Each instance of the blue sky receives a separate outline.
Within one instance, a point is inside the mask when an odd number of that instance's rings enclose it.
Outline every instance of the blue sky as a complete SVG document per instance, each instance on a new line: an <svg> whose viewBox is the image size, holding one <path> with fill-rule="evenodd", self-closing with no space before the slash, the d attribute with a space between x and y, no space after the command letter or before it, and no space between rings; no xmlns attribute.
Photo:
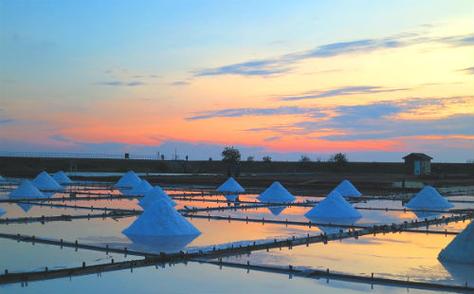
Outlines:
<svg viewBox="0 0 474 294"><path fill-rule="evenodd" d="M224 145L236 145L256 156L271 154L280 159L297 159L301 153L324 158L335 152L347 152L356 160L367 160L377 153L379 160L398 160L404 153L414 151L431 153L439 161L464 161L474 158L474 136L469 127L474 115L472 74L474 47L474 3L470 1L114 1L0 1L0 150L96 152L173 152L175 148L196 158L218 157L218 152Z"/></svg>

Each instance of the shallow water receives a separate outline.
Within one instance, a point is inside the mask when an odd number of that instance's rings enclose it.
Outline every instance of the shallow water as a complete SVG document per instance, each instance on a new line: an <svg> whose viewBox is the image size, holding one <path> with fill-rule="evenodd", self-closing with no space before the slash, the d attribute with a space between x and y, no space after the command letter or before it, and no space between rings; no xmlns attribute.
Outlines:
<svg viewBox="0 0 474 294"><path fill-rule="evenodd" d="M71 267L78 267L82 266L82 262L86 262L87 265L107 263L114 259L115 262L137 258L132 256L126 257L121 254L109 253L80 249L76 250L72 248L54 246L36 243L36 244L22 242L18 242L14 240L4 239L0 239L0 271L3 273L7 268L10 273L28 271L43 271L47 266L49 270Z"/></svg>
<svg viewBox="0 0 474 294"><path fill-rule="evenodd" d="M239 217L245 217L269 220L294 221L308 222L310 220L304 216L313 207L289 206L291 207L283 206L274 206L272 207L240 209L232 210L212 211L208 213L212 215ZM358 224L364 225L375 224L380 224L403 223L401 222L417 219L417 215L409 210L405 211L370 210L360 209L359 211L363 216L355 222ZM314 222L323 222L320 220L311 220ZM207 212L199 214L207 215ZM391 208L395 208L393 204ZM337 221L333 221L333 223L337 223ZM370 207L369 204L365 207ZM385 208L388 205L384 205Z"/></svg>
<svg viewBox="0 0 474 294"><path fill-rule="evenodd" d="M286 248L269 250L269 252L261 251L255 252L248 256L229 257L225 260L244 263L248 261L252 264L304 266L324 270L328 268L332 271L337 271L356 274L362 274L368 276L372 273L380 277L426 281L434 281L446 283L464 284L467 280L470 285L474 284L474 266L458 265L444 265L436 259L439 253L455 236L429 235L414 233L391 233L386 235L380 234L376 236L365 236L358 239L345 239L341 241L333 241L325 245L321 243L312 244L308 246L297 246L290 250Z"/></svg>
<svg viewBox="0 0 474 294"><path fill-rule="evenodd" d="M181 264L163 268L157 267L136 268L132 271L126 270L102 273L100 276L92 275L35 282L30 282L27 287L22 287L18 284L4 286L0 286L0 291L7 294L14 293L62 293L66 291L70 294L77 293L81 294L89 292L93 289L94 293L193 293L199 294L242 293L270 293L275 294L302 293L331 293L335 294L356 293L391 293L395 294L408 292L405 288L392 287L352 283L332 280L322 280L294 277L290 278L287 275L254 271L247 272L246 270L224 267L220 270L218 266L204 264L188 263L187 265ZM423 290L410 289L410 293L431 293Z"/></svg>
<svg viewBox="0 0 474 294"><path fill-rule="evenodd" d="M9 218L32 217L50 216L71 215L78 215L87 214L102 213L97 211L94 212L89 210L68 208L60 207L51 207L45 204L45 205L24 204L0 203L0 208L2 208L7 212L0 217L2 218Z"/></svg>
<svg viewBox="0 0 474 294"><path fill-rule="evenodd" d="M286 248L255 252L249 256L230 257L229 260L245 263L248 259L253 264L267 264L281 266L293 265L368 275L373 272L379 276L395 278L459 284L474 284L474 267L442 264L436 258L440 250L446 246L455 236L430 234L398 233L334 241L327 244L313 244L309 246L297 246L290 250ZM281 293L312 293L317 292L332 293L391 292L396 293L407 292L402 288L383 287L377 286L372 291L369 285L331 281L294 278L290 280L284 275L251 271L249 275L244 270L225 268L221 271L217 266L191 263L187 266L180 264L171 268L159 269L152 267L137 269L131 275L129 271L103 273L103 277L89 276L32 283L26 288L14 285L0 287L0 293L15 293L19 290L26 293L48 293L63 292L65 288L72 293L82 293L89 289L117 293L129 293L137 290L141 293L155 293L158 285L160 290L168 293L260 293L264 292ZM0 232L17 233L97 245L105 245L157 253L204 249L214 246L220 247L272 240L319 233L327 228L297 226L263 223L248 223L235 221L188 218L202 233L198 237L168 239L150 243L139 240L131 240L122 234L122 230L129 226L137 217L114 219L84 219L60 222L0 225ZM37 270L75 266L79 266L84 261L88 264L106 262L111 258L118 261L125 256L84 250L64 249L55 246L25 243L0 239L0 271L7 267L10 271ZM297 221L309 221L303 216L312 207L279 206L268 208L234 209L208 212L213 215ZM363 217L356 224L382 224L399 223L427 216L409 211L361 210ZM46 206L32 206L28 212L24 212L15 204L0 203L0 208L5 208L7 212L3 217L15 217L70 214L75 215L101 212L87 209L53 208ZM71 205L129 209L140 209L137 199L119 199L121 200L69 201L63 203ZM357 207L403 209L402 201L371 200L353 204ZM184 201L178 200L176 208L189 207L227 207L227 203ZM428 227L431 230L461 232L469 222L468 221ZM241 200L254 202L257 195L242 195ZM317 200L322 198L297 197L297 201ZM224 200L224 196L205 196L209 198ZM474 205L462 203L462 207L474 207ZM424 293L423 291L409 290L413 293ZM64 197L59 192L53 197ZM185 189L171 193L183 193ZM461 196L453 199L465 199ZM102 192L110 193L109 189Z"/></svg>
<svg viewBox="0 0 474 294"><path fill-rule="evenodd" d="M61 239L72 241L78 240L79 243L108 245L116 247L124 247L133 248L131 240L122 234L122 230L129 226L137 217L128 217L115 220L109 218L103 219L81 219L70 222L53 222L42 225L41 223L21 224L12 224L0 226L0 232L16 234L35 235L38 237ZM245 224L244 222L212 221L205 219L192 219L190 220L202 233L185 247L187 248L218 245L233 242L252 241L257 240L279 238L288 238L294 235L306 235L307 233L316 234L320 232L316 227L309 228L301 227L286 227L281 225L253 223ZM183 250L183 246L172 250L163 250L167 252ZM157 248L158 253L162 248Z"/></svg>

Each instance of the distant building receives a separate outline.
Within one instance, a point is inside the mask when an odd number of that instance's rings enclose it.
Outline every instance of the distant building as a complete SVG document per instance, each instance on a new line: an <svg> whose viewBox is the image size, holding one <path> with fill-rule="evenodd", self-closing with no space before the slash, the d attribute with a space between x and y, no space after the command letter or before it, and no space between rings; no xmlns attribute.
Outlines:
<svg viewBox="0 0 474 294"><path fill-rule="evenodd" d="M404 161L408 171L408 172L413 174L417 176L427 175L431 174L431 161L433 158L423 153L411 153L403 157Z"/></svg>

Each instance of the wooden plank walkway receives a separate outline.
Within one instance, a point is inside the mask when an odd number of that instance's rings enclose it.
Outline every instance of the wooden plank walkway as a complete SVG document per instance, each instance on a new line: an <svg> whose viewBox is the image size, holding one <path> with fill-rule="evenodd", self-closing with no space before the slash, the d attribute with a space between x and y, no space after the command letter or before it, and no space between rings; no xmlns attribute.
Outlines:
<svg viewBox="0 0 474 294"><path fill-rule="evenodd" d="M326 243L333 240L339 240L349 238L353 238L357 239L362 236L372 234L398 232L408 229L426 226L426 222L414 222L407 223L377 226L356 230L350 230L343 232L331 234L308 235L304 237L296 238L294 235L292 238L280 240L275 239L260 243L255 242L244 245L231 245L225 248L214 247L206 251L199 250L192 252L182 252L170 254L161 253L157 255L144 252L131 251L126 248L121 249L111 248L107 245L103 246L84 244L80 244L76 241L72 242L42 238L4 233L0 233L0 238L5 238L25 242L40 243L65 247L77 248L107 252L111 252L142 256L148 257L145 260L150 263L177 262L199 259L213 259L221 257L242 254L247 254L253 251L287 247L290 249L295 246L306 245L321 242ZM0 276L0 284L29 281L34 280L69 276L75 273L79 274L82 272L78 269L72 272L68 268L63 270L51 271L40 273L36 272L32 272L11 274L7 272ZM428 221L429 225L459 221L463 221L473 218L473 214L467 215L459 215L443 218ZM110 265L103 266L94 266L96 271L103 271L109 267L116 269L121 269ZM129 262L119 266L133 266L133 263Z"/></svg>
<svg viewBox="0 0 474 294"><path fill-rule="evenodd" d="M251 265L250 263L244 264L232 262L225 262L221 260L217 261L196 260L197 262L215 265L221 267L227 267L243 269L247 271L253 270L263 272L267 272L285 274L289 276L293 276L305 278L324 279L329 279L341 281L386 286L394 286L406 288L427 290L434 291L449 291L461 293L474 293L474 287L467 285L456 285L417 281L403 280L382 277L372 274L367 276L348 273L336 272L331 271L328 269L325 270L309 269L303 267L300 269L291 265L284 267L280 266L260 265Z"/></svg>
<svg viewBox="0 0 474 294"><path fill-rule="evenodd" d="M130 211L125 212L109 211L111 212L106 212L98 214L92 214L70 215L43 216L37 217L29 217L7 218L0 218L0 224L5 224L5 225L17 223L34 223L38 222L42 223L60 221L71 221L77 219L87 219L104 218L102 219L109 218L120 218L138 215L142 212L138 211L134 212Z"/></svg>

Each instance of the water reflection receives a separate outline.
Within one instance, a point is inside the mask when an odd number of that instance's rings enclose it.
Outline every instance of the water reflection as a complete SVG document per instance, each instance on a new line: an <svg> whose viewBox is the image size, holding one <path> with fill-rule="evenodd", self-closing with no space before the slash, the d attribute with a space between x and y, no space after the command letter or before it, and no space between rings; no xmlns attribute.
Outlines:
<svg viewBox="0 0 474 294"><path fill-rule="evenodd" d="M319 225L318 228L322 231L327 234L331 234L338 233L346 229L348 229L344 226L352 225L356 224L361 218L325 218L309 217L305 217L307 218L312 222L316 223L331 224L331 226L329 226ZM338 225L336 224L344 225L343 227L333 226L334 225Z"/></svg>
<svg viewBox="0 0 474 294"><path fill-rule="evenodd" d="M453 281L460 283L460 284L464 284L467 282L470 286L474 285L474 264L463 264L443 261L439 261L443 267L451 276Z"/></svg>
<svg viewBox="0 0 474 294"><path fill-rule="evenodd" d="M134 236L127 236L132 242L130 248L137 251L148 252L157 254L161 252L169 253L174 252L178 252L185 248L185 247L200 235L166 236L153 237L149 236Z"/></svg>
<svg viewBox="0 0 474 294"><path fill-rule="evenodd" d="M32 204L22 203L17 203L17 204L26 214L33 206Z"/></svg>
<svg viewBox="0 0 474 294"><path fill-rule="evenodd" d="M419 210L415 210L417 211L413 211L413 212L419 220L420 219L429 219L437 217L441 215L441 213L439 212L425 211Z"/></svg>
<svg viewBox="0 0 474 294"><path fill-rule="evenodd" d="M276 216L280 215L287 207L288 206L271 206L273 207L268 207L268 208L273 215Z"/></svg>

